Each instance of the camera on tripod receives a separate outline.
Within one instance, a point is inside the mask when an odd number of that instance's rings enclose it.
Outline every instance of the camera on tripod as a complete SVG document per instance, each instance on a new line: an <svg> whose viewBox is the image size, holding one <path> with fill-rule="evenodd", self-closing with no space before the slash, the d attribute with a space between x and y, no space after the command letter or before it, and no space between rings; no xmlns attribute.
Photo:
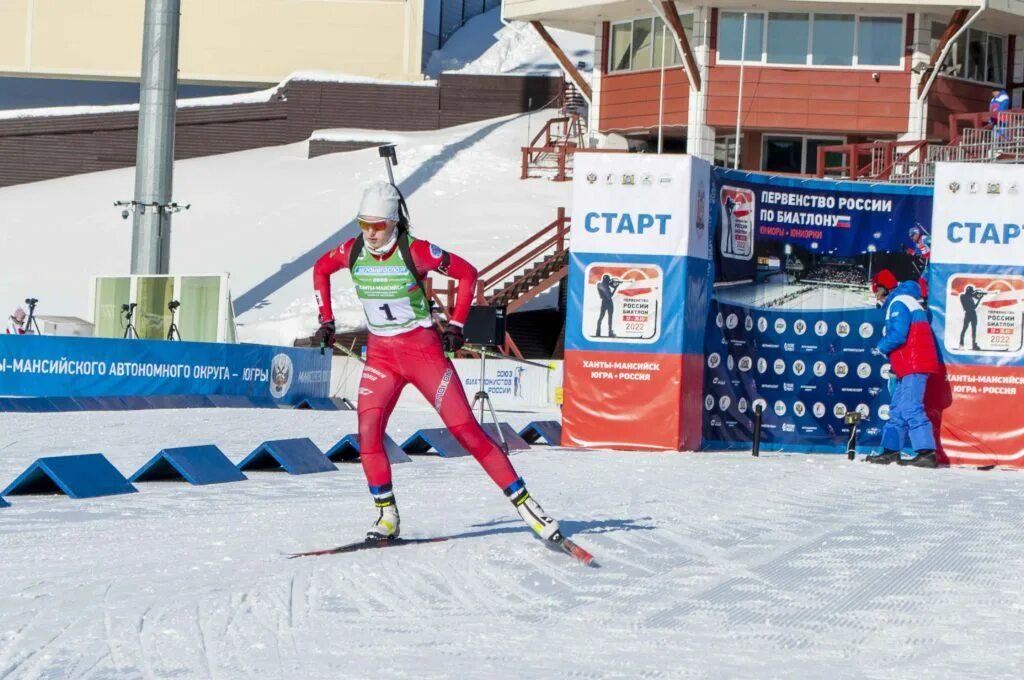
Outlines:
<svg viewBox="0 0 1024 680"><path fill-rule="evenodd" d="M176 311L180 306L180 302L175 300L173 300L168 303L168 310L172 312Z"/></svg>
<svg viewBox="0 0 1024 680"><path fill-rule="evenodd" d="M26 298L25 303L30 307L35 307L36 305L39 301L37 298Z"/></svg>
<svg viewBox="0 0 1024 680"><path fill-rule="evenodd" d="M131 303L129 304L122 304L121 310L126 316L130 317L134 314L134 310L137 306L137 303Z"/></svg>

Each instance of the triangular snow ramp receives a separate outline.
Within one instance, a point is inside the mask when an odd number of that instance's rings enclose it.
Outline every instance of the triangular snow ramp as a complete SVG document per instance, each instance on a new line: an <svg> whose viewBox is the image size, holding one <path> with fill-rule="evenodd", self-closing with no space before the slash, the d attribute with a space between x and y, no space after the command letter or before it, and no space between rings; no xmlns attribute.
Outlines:
<svg viewBox="0 0 1024 680"><path fill-rule="evenodd" d="M503 434L509 450L528 450L530 446L508 423L500 422L501 433ZM483 428L493 441L500 446L501 442L497 428L494 423L484 423Z"/></svg>
<svg viewBox="0 0 1024 680"><path fill-rule="evenodd" d="M355 410L347 400L339 398L306 398L296 406L296 409L303 410L347 411Z"/></svg>
<svg viewBox="0 0 1024 680"><path fill-rule="evenodd" d="M255 408L249 397L240 395L209 395L207 398L213 407L229 408Z"/></svg>
<svg viewBox="0 0 1024 680"><path fill-rule="evenodd" d="M299 438L297 439L277 440L264 442L237 465L239 470L270 470L283 469L291 474L305 474L332 471L338 469L309 438Z"/></svg>
<svg viewBox="0 0 1024 680"><path fill-rule="evenodd" d="M163 449L130 478L131 482L182 480L194 485L214 484L247 480L246 476L214 445L197 446Z"/></svg>
<svg viewBox="0 0 1024 680"><path fill-rule="evenodd" d="M360 451L358 434L354 433L347 435L330 449L326 454L329 459L336 462L359 462ZM389 435L384 434L384 448L389 460L392 464L412 462L408 456Z"/></svg>
<svg viewBox="0 0 1024 680"><path fill-rule="evenodd" d="M399 447L407 454L426 454L432 450L441 456L446 458L470 455L446 428L418 430Z"/></svg>
<svg viewBox="0 0 1024 680"><path fill-rule="evenodd" d="M561 423L557 421L532 421L518 433L527 443L532 444L542 441L550 446L561 446Z"/></svg>
<svg viewBox="0 0 1024 680"><path fill-rule="evenodd" d="M136 488L101 454L85 454L54 457L39 458L0 494L9 495L63 493L73 498L86 498L137 492Z"/></svg>

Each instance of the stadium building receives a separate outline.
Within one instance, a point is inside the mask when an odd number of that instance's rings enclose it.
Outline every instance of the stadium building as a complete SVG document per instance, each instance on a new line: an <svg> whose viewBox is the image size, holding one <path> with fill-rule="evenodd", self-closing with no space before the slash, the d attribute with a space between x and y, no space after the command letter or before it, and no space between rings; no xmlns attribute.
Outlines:
<svg viewBox="0 0 1024 680"><path fill-rule="evenodd" d="M534 21L550 27L592 32L597 42L589 119L591 131L626 136L632 148L657 150L660 130L664 151L684 151L733 168L738 130L740 169L817 175L820 147L882 141L878 149L909 149L916 143L946 143L958 135L954 115L965 113L968 126L982 126L994 88L1007 88L1014 106L1020 106L1024 59L1016 34L1024 32L1024 5L1006 0L974 3L917 2L814 2L771 0L753 5L735 2L693 4L655 0L504 0L504 19ZM845 151L837 149L824 158L827 167L843 164Z"/></svg>

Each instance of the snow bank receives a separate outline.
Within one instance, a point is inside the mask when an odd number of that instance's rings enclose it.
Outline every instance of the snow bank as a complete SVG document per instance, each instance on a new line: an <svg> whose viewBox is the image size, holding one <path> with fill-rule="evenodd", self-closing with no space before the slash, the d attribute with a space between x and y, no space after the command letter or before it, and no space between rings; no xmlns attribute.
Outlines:
<svg viewBox="0 0 1024 680"><path fill-rule="evenodd" d="M435 50L423 71L429 76L435 78L442 72L452 72L483 75L557 75L562 73L559 63L531 26L524 22L510 22L507 26L501 22L500 7L470 20L448 40L441 50ZM593 68L594 36L550 28L549 33L573 63L585 62L581 70L585 78L589 79Z"/></svg>

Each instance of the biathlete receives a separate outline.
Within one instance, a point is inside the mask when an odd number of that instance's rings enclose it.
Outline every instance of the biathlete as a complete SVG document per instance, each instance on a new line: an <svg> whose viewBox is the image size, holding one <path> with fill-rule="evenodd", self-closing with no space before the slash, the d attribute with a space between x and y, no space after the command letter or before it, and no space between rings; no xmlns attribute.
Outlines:
<svg viewBox="0 0 1024 680"><path fill-rule="evenodd" d="M331 300L331 274L348 267L368 322L369 336L367 354L359 388L358 421L361 461L371 494L378 509L378 518L367 534L367 540L387 540L399 537L401 523L393 489L391 467L382 442L387 422L405 385L412 383L434 407L453 436L471 454L509 498L524 521L543 540L559 539L559 526L530 495L506 454L494 443L475 420L453 363L444 355L464 346L463 328L475 290L478 272L465 260L409 233L408 215L402 197L391 183L377 182L365 187L357 218L362 234L321 256L313 268L314 287L322 324L315 337L322 347L332 347L335 341L335 326ZM433 271L458 280L456 304L443 336L434 328L422 276Z"/></svg>

